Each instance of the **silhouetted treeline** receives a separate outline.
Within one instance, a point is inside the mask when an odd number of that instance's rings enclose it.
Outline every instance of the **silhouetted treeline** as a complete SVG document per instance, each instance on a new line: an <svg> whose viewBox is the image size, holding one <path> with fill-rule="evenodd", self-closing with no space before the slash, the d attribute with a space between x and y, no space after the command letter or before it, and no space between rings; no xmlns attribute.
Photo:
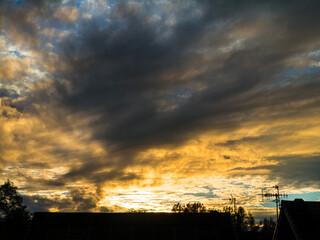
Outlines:
<svg viewBox="0 0 320 240"><path fill-rule="evenodd" d="M178 203L173 206L172 211L176 213L203 213L207 212L207 210L205 206L201 203L197 202L193 203L187 203L186 205Z"/></svg>
<svg viewBox="0 0 320 240"><path fill-rule="evenodd" d="M232 211L233 212L230 212L233 223L236 230L238 234L240 240L243 239L253 239L270 240L272 239L275 228L275 222L271 217L268 219L266 218L258 224L256 224L255 220L251 212L250 211L246 211L245 208L244 208L240 206ZM227 208L223 209L227 212L229 212Z"/></svg>
<svg viewBox="0 0 320 240"><path fill-rule="evenodd" d="M245 210L245 208L241 206L237 208L224 207L223 212L230 213L231 218L239 239L253 239L270 240L272 239L276 223L272 218L266 218L258 224L256 224L255 220L251 212ZM172 212L177 213L206 213L213 212L213 210L208 210L205 205L199 202L183 204L179 203L173 205Z"/></svg>

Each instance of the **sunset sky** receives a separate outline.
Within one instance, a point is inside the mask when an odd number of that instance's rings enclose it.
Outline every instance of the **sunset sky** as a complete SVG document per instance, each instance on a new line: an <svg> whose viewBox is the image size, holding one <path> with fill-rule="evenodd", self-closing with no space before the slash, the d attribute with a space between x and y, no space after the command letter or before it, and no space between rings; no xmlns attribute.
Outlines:
<svg viewBox="0 0 320 240"><path fill-rule="evenodd" d="M315 201L320 199L320 1L272 1L148 0L141 1L63 0L1 0L0 8L0 184L9 179L17 185L30 211L68 211L123 212L132 209L146 209L150 211L170 211L173 204L200 201L210 208L220 209L227 204L231 194L237 199L237 203L254 213L257 218L275 215L274 203L261 202L260 189L279 185L280 191L289 195L289 199L299 198Z"/></svg>

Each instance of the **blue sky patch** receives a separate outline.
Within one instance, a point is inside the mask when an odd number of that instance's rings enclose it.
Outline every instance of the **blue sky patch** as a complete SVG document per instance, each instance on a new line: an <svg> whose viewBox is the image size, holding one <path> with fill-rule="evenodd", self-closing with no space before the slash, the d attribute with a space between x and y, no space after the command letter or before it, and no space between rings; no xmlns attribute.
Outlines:
<svg viewBox="0 0 320 240"><path fill-rule="evenodd" d="M284 198L283 200L288 200L292 201L298 198L298 199L302 199L306 201L319 201L320 197L320 192L307 192L309 193L293 194L288 194L288 198ZM270 198L270 200L269 202L265 202L261 205L265 207L275 208L275 204L274 199Z"/></svg>
<svg viewBox="0 0 320 240"><path fill-rule="evenodd" d="M10 53L15 55L19 57L21 57L21 56L20 52L16 51L9 51Z"/></svg>

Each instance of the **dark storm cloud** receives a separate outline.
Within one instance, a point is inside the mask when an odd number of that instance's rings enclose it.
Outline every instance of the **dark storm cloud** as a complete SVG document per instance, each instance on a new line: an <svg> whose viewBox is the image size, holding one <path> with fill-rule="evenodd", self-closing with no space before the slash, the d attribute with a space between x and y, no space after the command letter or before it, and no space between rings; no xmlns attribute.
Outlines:
<svg viewBox="0 0 320 240"><path fill-rule="evenodd" d="M26 181L33 187L30 188L35 189L46 189L51 188L49 189L56 188L62 188L60 187L64 186L64 182L63 182L59 180L51 180L41 179L37 179L30 177L24 176Z"/></svg>
<svg viewBox="0 0 320 240"><path fill-rule="evenodd" d="M34 0L27 0L22 2L22 4L16 3L12 1L1 1L0 4L1 7L0 12L0 25L5 31L7 37L15 44L24 46L33 49L37 49L40 47L41 41L39 37L39 32L44 25L53 25L57 24L53 20L53 15L58 6L61 1L59 0L42 0L38 1Z"/></svg>
<svg viewBox="0 0 320 240"><path fill-rule="evenodd" d="M110 171L100 172L100 170L108 164L102 164L98 165L94 163L90 162L86 164L83 164L80 168L76 169L71 169L73 170L63 176L63 179L68 180L85 178L84 179L97 183L95 182L102 182L111 180L124 181L129 181L139 179L142 177L137 174L133 173L126 173L120 169L118 168L114 169ZM94 171L98 171L98 173L88 175L89 172L96 172Z"/></svg>
<svg viewBox="0 0 320 240"><path fill-rule="evenodd" d="M0 98L0 117L1 115L9 119L10 118L19 118L20 116L20 107L15 103L16 102L12 99L16 96L14 91L3 91L2 93L7 95L9 96L4 96Z"/></svg>
<svg viewBox="0 0 320 240"><path fill-rule="evenodd" d="M84 190L78 189L73 189L62 199L61 196L53 197L46 197L38 195L30 196L23 196L24 204L28 206L28 210L31 212L42 211L49 211L50 208L55 208L61 211L71 212L76 211L93 211L97 207L96 203L98 202L98 198L95 196L87 196Z"/></svg>
<svg viewBox="0 0 320 240"><path fill-rule="evenodd" d="M6 97L11 98L18 98L19 96L19 95L15 90L3 88L0 88L0 98Z"/></svg>
<svg viewBox="0 0 320 240"><path fill-rule="evenodd" d="M319 3L265 3L261 1L244 4L240 2L220 1L216 4L212 1L174 2L166 11L161 11L156 4L137 5L126 3L115 5L107 16L93 16L88 20L80 20L71 34L60 43L55 49L61 65L65 66L65 71L59 70L53 73L54 83L41 88L36 88L25 94L25 98L15 102L15 107L20 111L39 115L51 128L56 124L67 129L73 127L73 122L68 121L66 116L77 115L79 119L92 118L89 122L92 140L100 140L109 154L101 158L77 154L66 149L53 148L57 155L64 159L80 158L81 164L74 167L57 182L80 179L86 179L93 182L101 182L113 179L123 181L139 179L143 176L123 171L127 166L140 164L137 154L141 151L154 147L170 147L178 145L208 130L232 131L246 122L255 121L274 121L319 113L320 100L318 94L320 90L319 70L288 77L288 67L299 69L300 66L290 66L295 59L319 47L320 33L316 28L320 23ZM30 17L33 10L39 18L47 18L42 22L52 26L58 26L52 16L58 4L54 1L43 1L38 5L33 1L28 1L28 8L19 7L10 9L11 15L7 17L7 27L17 40L22 39L36 48L39 29ZM262 139L270 141L278 136L261 136L256 138L251 137L238 140L231 140L220 145L228 146L258 141ZM242 41L238 47L237 39Z"/></svg>
<svg viewBox="0 0 320 240"><path fill-rule="evenodd" d="M320 159L320 154L316 154L312 155L297 155L283 156L281 157L277 156L268 158L271 160L275 160L280 163L276 165L268 165L255 167L243 168L242 167L233 169L231 171L244 170L246 175L251 174L251 171L260 170L267 170L271 171L267 175L268 178L272 180L280 180L281 185L289 187L291 186L296 188L300 188L304 187L313 186L317 187L320 183L320 175L319 177L320 165L319 163Z"/></svg>
<svg viewBox="0 0 320 240"><path fill-rule="evenodd" d="M320 25L319 4L315 3L268 4L230 5L226 3L214 4L209 1L199 1L192 9L188 8L173 13L175 17L174 23L168 23L166 15L155 18L143 8L127 4L117 5L110 14L111 22L103 22L99 19L84 20L79 26L76 33L68 38L58 47L61 60L65 63L67 71L56 72L57 99L61 105L73 113L81 113L83 117L96 116L95 120L90 123L92 138L102 141L110 155L100 166L93 162L67 173L65 177L89 177L94 172L111 162L121 170L129 164L134 164L135 157L138 152L153 147L162 147L180 144L198 134L210 129L219 130L231 130L239 126L245 121L254 121L268 118L273 119L286 118L296 114L302 114L310 109L318 109L320 85L318 75L299 76L300 82L295 82L293 77L286 82L281 82L292 60L319 47L320 33L314 26ZM230 37L234 32L243 31L257 21L258 25L253 29L253 36L244 40L241 47L225 52L218 49L234 44L236 38ZM112 171L105 176L114 176ZM215 53L208 58L209 51ZM305 102L302 110L300 104ZM191 89L186 95L186 89ZM290 100L292 105L288 107Z"/></svg>
<svg viewBox="0 0 320 240"><path fill-rule="evenodd" d="M39 7L40 5L40 7L44 5L49 4L59 3L62 1L60 0L24 0L25 3Z"/></svg>
<svg viewBox="0 0 320 240"><path fill-rule="evenodd" d="M320 175L319 177L320 165L319 163L320 159L320 154L318 153L311 156L309 155L298 155L278 157L273 158L281 163L277 166L270 166L271 174L268 176L271 178L277 178L281 179L281 183L285 185L299 187L315 186L319 186L320 182Z"/></svg>

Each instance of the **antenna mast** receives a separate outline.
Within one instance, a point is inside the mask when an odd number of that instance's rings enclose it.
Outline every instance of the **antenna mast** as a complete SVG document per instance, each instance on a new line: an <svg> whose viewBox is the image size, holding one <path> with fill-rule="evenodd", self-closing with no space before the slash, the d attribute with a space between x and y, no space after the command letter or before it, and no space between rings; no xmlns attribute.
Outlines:
<svg viewBox="0 0 320 240"><path fill-rule="evenodd" d="M281 198L286 198L289 196L286 194L280 194L279 190L279 186L277 185L273 186L268 188L275 188L275 193L268 193L267 190L264 194L264 190L262 187L262 192L261 197L262 195L262 201L264 201L264 197L269 198L274 197L274 201L276 204L277 221L278 221L279 215L280 204ZM266 187L265 189L267 189Z"/></svg>
<svg viewBox="0 0 320 240"><path fill-rule="evenodd" d="M236 197L235 199L231 193L230 196L231 194L231 198L227 199L222 199L225 200L229 200L229 204L233 206L233 212L236 213Z"/></svg>

